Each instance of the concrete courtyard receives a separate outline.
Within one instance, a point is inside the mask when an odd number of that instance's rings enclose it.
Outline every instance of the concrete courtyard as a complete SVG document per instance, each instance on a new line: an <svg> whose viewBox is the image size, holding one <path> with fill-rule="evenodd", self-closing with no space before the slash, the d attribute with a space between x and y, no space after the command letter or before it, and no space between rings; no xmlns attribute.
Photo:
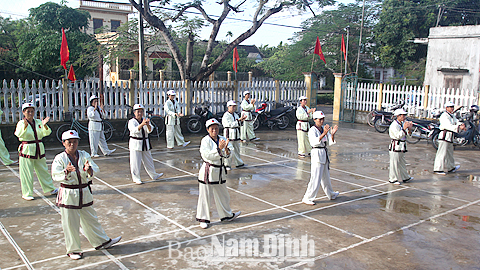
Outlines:
<svg viewBox="0 0 480 270"><path fill-rule="evenodd" d="M297 159L296 130L261 130L256 133L260 141L242 145L242 157L248 167L229 171L227 184L233 210L241 210L242 214L236 221L224 223L218 221L215 206L212 210L214 223L207 229L201 229L195 219L198 190L197 174L202 162L198 148L202 135L184 134L192 143L185 148L166 149L165 140L153 141L153 155L157 172L164 172L164 177L158 181L148 181L146 172L142 169L143 185L136 185L131 180L127 142L109 142L110 147L118 150L111 156L94 159L101 171L95 177L93 186L94 204L99 220L110 237L123 236L122 242L107 250L94 250L82 235L83 260L73 261L65 255L64 239L58 208L54 205L55 197L42 193L39 184L35 179L36 197L34 201L25 201L21 197L17 166L0 166L0 254L0 269L278 269L480 269L480 184L479 149L467 147L456 148L455 161L463 166L457 173L445 176L432 175L435 148L424 142L408 146L407 160L410 174L416 178L410 183L395 187L388 183L388 134L381 134L366 125L345 123L339 123L336 145L330 148L332 186L341 193L335 201L328 201L320 190L314 207L300 203L310 176L310 159ZM64 149L59 145L47 145L47 164L51 164L53 157ZM88 139L82 139L80 149L87 150Z"/></svg>

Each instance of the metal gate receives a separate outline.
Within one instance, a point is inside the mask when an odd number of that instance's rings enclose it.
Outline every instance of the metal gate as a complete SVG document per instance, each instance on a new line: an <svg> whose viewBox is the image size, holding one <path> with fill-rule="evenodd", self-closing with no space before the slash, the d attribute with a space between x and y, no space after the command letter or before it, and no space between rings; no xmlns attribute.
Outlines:
<svg viewBox="0 0 480 270"><path fill-rule="evenodd" d="M341 92L340 115L340 120L345 122L349 122L353 123L355 120L355 114L357 94L358 78L357 73L350 73L342 77L341 88Z"/></svg>

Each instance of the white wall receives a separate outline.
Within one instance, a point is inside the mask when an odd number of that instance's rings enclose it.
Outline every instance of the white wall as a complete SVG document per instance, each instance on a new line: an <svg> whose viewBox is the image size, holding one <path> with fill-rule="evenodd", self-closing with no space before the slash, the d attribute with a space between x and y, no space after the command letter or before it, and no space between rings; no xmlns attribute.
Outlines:
<svg viewBox="0 0 480 270"><path fill-rule="evenodd" d="M480 26L453 26L451 27L440 27L430 28L430 33L428 39L428 49L426 65L425 79L424 84L429 85L435 88L449 87L445 84L445 80L457 79L456 80L459 89L478 89L479 83L479 75L480 61L479 57L480 45ZM456 70L460 72L444 71L440 71L440 69L447 69Z"/></svg>

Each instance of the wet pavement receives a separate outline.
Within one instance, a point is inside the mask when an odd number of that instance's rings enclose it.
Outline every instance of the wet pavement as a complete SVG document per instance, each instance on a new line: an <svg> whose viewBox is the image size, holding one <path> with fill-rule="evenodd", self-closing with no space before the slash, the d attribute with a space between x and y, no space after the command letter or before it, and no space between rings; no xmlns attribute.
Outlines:
<svg viewBox="0 0 480 270"><path fill-rule="evenodd" d="M341 193L335 201L328 201L320 190L314 207L300 203L310 176L310 159L297 159L295 130L263 130L256 132L261 141L242 145L242 158L248 167L229 171L227 184L233 210L242 210L241 217L232 222L219 222L215 207L212 208L212 225L207 229L201 229L195 219L198 190L197 174L201 164L198 148L202 136L186 134L186 139L193 142L187 147L167 151L164 139L153 141L153 155L157 172L166 174L160 181L149 181L146 172L142 169L143 185L134 185L130 176L128 146L127 142L111 142L109 147L118 149L112 156L94 159L102 171L93 179L94 205L101 223L110 237L124 236L120 243L108 250L94 250L82 235L82 242L85 258L76 262L65 256L64 240L58 208L54 204L55 198L42 193L39 184L35 179L36 197L34 201L21 200L17 166L0 166L0 230L0 269L7 269L232 269L325 269L476 269L480 267L480 188L479 150L467 147L456 148L455 161L463 166L457 173L441 176L431 174L436 150L424 141L408 147L406 157L410 174L415 178L411 183L395 186L388 184L388 134L377 133L374 129L361 124L340 123L336 145L330 148L332 186ZM48 165L62 149L60 145L47 147L47 161ZM87 141L83 139L80 148L87 151Z"/></svg>

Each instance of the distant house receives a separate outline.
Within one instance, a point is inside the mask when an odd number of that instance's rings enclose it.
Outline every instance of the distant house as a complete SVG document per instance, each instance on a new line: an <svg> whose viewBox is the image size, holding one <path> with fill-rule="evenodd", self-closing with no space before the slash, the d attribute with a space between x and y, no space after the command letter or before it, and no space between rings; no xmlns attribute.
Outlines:
<svg viewBox="0 0 480 270"><path fill-rule="evenodd" d="M480 26L470 26L461 26L439 27L430 28L428 39L416 39L414 43L428 44L426 67L424 84L429 85L434 88L475 89L479 89L480 49Z"/></svg>
<svg viewBox="0 0 480 270"><path fill-rule="evenodd" d="M262 62L264 57L264 56L260 51L255 45L238 45L237 48L245 50L248 53L247 58L247 59L251 59L255 60L256 63Z"/></svg>
<svg viewBox="0 0 480 270"><path fill-rule="evenodd" d="M104 1L88 0L80 0L80 10L85 10L89 12L91 16L89 27L85 32L91 34L95 34L96 39L102 44L111 44L111 41L117 38L117 28L121 25L128 22L128 15L134 13L133 7L130 4ZM130 58L117 58L104 65L104 80L113 82L130 79L130 70L138 63L139 55L137 47L132 47L131 52L134 56ZM148 70L153 71L147 78L149 80L158 79L158 74L159 70L171 71L172 65L172 57L168 52L168 47L156 45L147 49L145 53L145 62ZM155 59L163 59L167 61L155 61ZM149 38L149 34L145 34L145 39Z"/></svg>

